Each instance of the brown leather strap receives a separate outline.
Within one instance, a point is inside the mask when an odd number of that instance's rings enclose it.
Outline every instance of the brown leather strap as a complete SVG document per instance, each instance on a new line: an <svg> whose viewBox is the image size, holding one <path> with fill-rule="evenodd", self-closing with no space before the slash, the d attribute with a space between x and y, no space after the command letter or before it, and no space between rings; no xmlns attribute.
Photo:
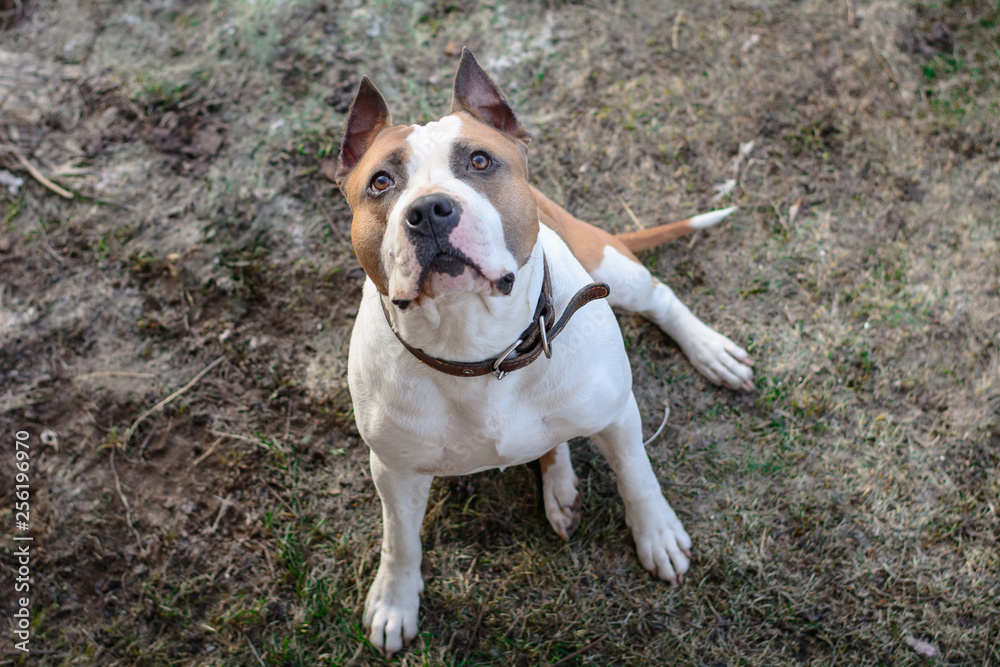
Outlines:
<svg viewBox="0 0 1000 667"><path fill-rule="evenodd" d="M549 345L563 329L572 315L583 306L596 299L606 298L611 291L606 283L593 283L580 289L571 299L559 320L553 323L554 317L550 277L547 262L543 255L543 285L532 322L519 337L519 343L508 352L505 358L498 364L498 357L478 362L467 362L447 361L433 357L407 343L392 326L389 313L383 299L379 297L385 317L393 332L405 348L419 360L433 369L450 375L462 377L476 377L492 372L500 379L509 372L525 367L537 359L543 351L543 338L538 319L543 318L545 323L545 338Z"/></svg>

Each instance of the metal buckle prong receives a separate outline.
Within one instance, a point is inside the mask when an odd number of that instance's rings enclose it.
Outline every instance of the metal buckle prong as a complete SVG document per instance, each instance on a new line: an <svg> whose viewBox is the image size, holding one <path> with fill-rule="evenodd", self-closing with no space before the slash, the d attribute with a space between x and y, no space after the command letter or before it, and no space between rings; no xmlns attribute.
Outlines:
<svg viewBox="0 0 1000 667"><path fill-rule="evenodd" d="M498 380L502 380L508 373L500 368L501 363L507 359L524 340L519 339L506 349L495 361L492 366L493 373L494 373Z"/></svg>

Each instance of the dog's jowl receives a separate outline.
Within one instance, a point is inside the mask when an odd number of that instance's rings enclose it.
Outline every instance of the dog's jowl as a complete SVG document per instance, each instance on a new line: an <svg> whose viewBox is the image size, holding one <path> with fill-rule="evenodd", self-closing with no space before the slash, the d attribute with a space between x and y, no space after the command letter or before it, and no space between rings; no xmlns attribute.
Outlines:
<svg viewBox="0 0 1000 667"><path fill-rule="evenodd" d="M672 337L709 381L732 388L752 388L750 359L744 350L703 323L636 259L634 253L722 220L732 209L700 215L681 222L616 236L576 219L529 185L527 159L528 134L489 77L466 50L458 67L450 115L424 126L394 126L384 98L366 77L350 110L340 157L340 184L353 211L352 242L367 279L350 346L349 381L359 431L370 449L371 472L382 502L384 531L379 568L367 596L363 620L371 642L387 656L400 650L416 636L422 583L420 529L433 476L464 474L541 460L545 512L554 530L566 540L579 522L577 482L566 441L589 435L615 472L641 565L659 578L678 584L689 567L691 540L662 493L643 446L640 416L631 388L631 369L611 306L644 314Z"/></svg>

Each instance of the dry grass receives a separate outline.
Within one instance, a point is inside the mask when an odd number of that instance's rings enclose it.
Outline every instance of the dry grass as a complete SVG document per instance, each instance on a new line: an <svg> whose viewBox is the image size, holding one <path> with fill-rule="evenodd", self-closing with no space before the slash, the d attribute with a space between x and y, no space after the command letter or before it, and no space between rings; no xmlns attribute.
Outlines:
<svg viewBox="0 0 1000 667"><path fill-rule="evenodd" d="M356 665L384 663L361 641L360 610L378 558L379 508L346 394L346 343L363 278L348 243L349 211L323 173L336 149L345 110L362 72L381 85L399 122L423 122L444 111L456 62L448 42L468 44L502 84L534 136L531 157L535 182L579 216L618 231L634 224L622 201L645 225L731 202L742 210L722 227L642 258L705 320L750 348L758 364L757 392L746 396L710 387L654 327L634 317L620 319L633 361L636 393L651 433L669 400L672 424L649 450L669 496L696 542L697 560L683 588L654 583L637 565L610 469L587 441L576 443L573 458L585 492L583 526L566 545L547 527L532 472L525 468L436 482L424 531L426 587L419 642L395 664L1000 665L1000 337L1000 6L984 2L707 2L533 3L499 0L488 10L471 3L216 3L176 6L32 3L0 41L0 62L17 62L16 77L0 72L0 143L15 147L51 182L78 194L68 202L30 179L9 152L0 165L28 181L16 195L0 189L0 407L4 433L26 428L34 439L34 653L27 660L4 645L0 665ZM223 362L128 435L125 429L221 355ZM0 616L13 612L11 558L2 556ZM109 463L111 450L141 546L130 531ZM12 498L4 487L0 516L9 525ZM912 640L933 644L937 657L919 656ZM59 434L56 444L36 444L46 427Z"/></svg>

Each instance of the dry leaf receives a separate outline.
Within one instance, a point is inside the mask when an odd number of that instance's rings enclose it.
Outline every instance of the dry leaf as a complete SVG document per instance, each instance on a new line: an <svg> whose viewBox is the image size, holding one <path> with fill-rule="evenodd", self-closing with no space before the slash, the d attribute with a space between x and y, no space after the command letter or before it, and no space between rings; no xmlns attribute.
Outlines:
<svg viewBox="0 0 1000 667"><path fill-rule="evenodd" d="M755 142L751 140L748 142L742 142L739 144L738 153L733 159L732 168L733 175L738 175L741 167L744 162L748 157L754 148Z"/></svg>
<svg viewBox="0 0 1000 667"><path fill-rule="evenodd" d="M10 172L6 170L0 170L0 186L5 186L10 194L14 196L18 194L20 188L24 183L23 179L15 176Z"/></svg>
<svg viewBox="0 0 1000 667"><path fill-rule="evenodd" d="M794 204L790 207L789 214L789 224L794 222L799 212L803 199L804 198L800 196Z"/></svg>
<svg viewBox="0 0 1000 667"><path fill-rule="evenodd" d="M934 645L924 641L918 640L911 636L906 636L903 639L906 644L918 654L925 657L933 657L937 655L937 650Z"/></svg>
<svg viewBox="0 0 1000 667"><path fill-rule="evenodd" d="M720 200L733 191L737 183L735 179L730 179L720 184L714 184L712 188L716 190L717 194L712 197L710 201L714 203Z"/></svg>

